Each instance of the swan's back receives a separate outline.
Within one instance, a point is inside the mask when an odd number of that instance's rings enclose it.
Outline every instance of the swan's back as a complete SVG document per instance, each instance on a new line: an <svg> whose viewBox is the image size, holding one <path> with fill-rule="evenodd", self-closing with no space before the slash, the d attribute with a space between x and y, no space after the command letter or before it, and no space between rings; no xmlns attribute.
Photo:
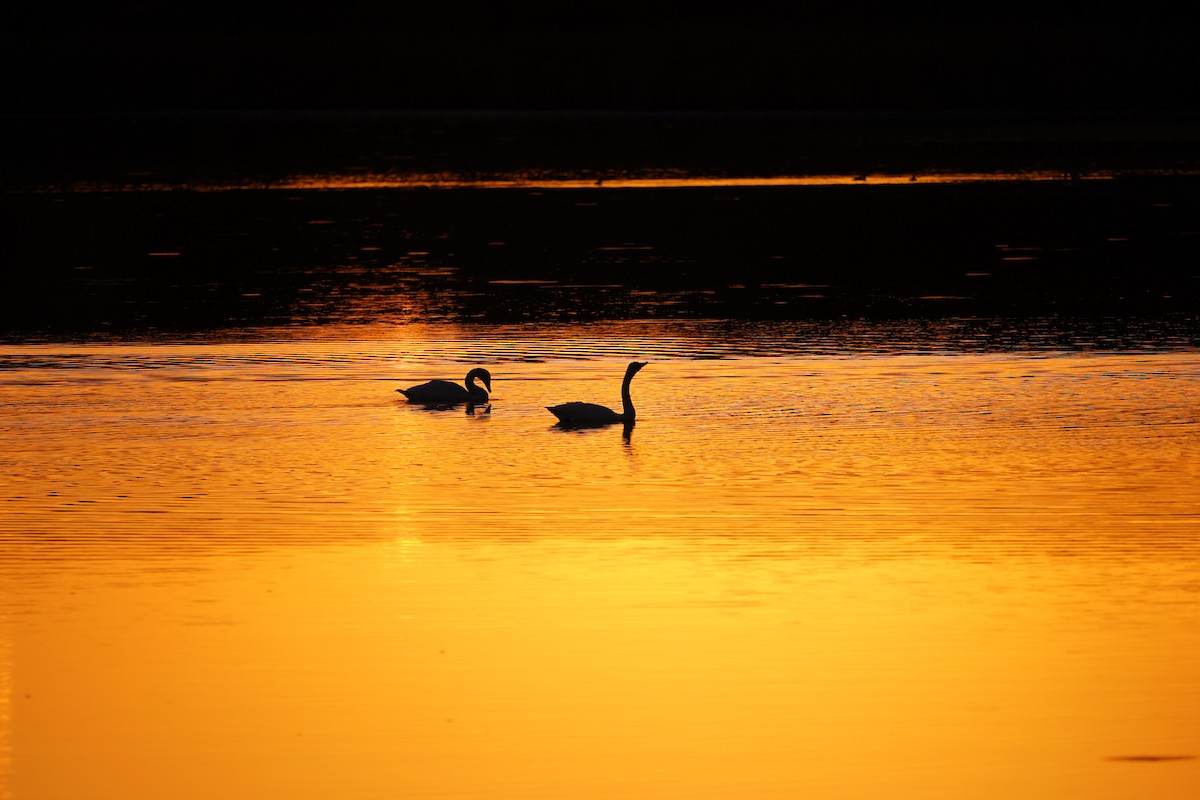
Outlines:
<svg viewBox="0 0 1200 800"><path fill-rule="evenodd" d="M570 402L546 408L561 422L571 424L595 424L621 421L623 417L611 409L597 404L580 402Z"/></svg>
<svg viewBox="0 0 1200 800"><path fill-rule="evenodd" d="M435 380L405 389L396 389L409 400L419 402L456 402L468 400L469 396L467 389L452 382L440 380Z"/></svg>

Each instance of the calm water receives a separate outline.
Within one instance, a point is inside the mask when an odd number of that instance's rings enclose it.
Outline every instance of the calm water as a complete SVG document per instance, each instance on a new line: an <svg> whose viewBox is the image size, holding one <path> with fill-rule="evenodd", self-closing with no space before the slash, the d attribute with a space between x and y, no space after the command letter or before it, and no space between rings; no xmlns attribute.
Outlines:
<svg viewBox="0 0 1200 800"><path fill-rule="evenodd" d="M81 344L12 344L0 350L0 426L5 474L0 559L0 796L17 800L194 798L869 797L1183 798L1200 790L1200 417L1200 355L1187 341L994 347L965 344L961 326L828 325L628 322L569 326L361 326ZM639 419L634 429L558 430L544 406L578 398L616 406L625 362L650 360L632 386ZM459 379L475 363L493 371L491 410L408 406L394 390L435 377Z"/></svg>
<svg viewBox="0 0 1200 800"><path fill-rule="evenodd" d="M1200 795L1200 190L1195 121L1150 125L797 117L207 116L6 119L16 143L0 157L0 266L0 800L327 800L595 798L1173 800ZM650 361L632 385L639 421L633 429L560 430L545 406L578 399L617 406L628 361ZM492 370L491 406L426 410L394 391L433 378L460 380L473 365Z"/></svg>

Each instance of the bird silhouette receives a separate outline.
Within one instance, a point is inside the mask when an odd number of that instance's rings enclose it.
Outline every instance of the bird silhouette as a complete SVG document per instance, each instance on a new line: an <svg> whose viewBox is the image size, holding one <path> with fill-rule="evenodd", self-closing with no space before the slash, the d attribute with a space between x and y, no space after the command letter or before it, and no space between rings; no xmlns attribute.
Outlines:
<svg viewBox="0 0 1200 800"><path fill-rule="evenodd" d="M635 422L636 413L630 394L630 386L633 378L648 362L634 362L628 364L621 388L622 412L618 413L607 407L592 403L572 402L546 407L559 421L559 425L565 427L587 427L621 423L631 425Z"/></svg>
<svg viewBox="0 0 1200 800"><path fill-rule="evenodd" d="M426 404L456 404L466 402L477 404L487 403L491 386L491 376L488 370L481 368L473 368L466 374L463 385L444 380L434 380L405 389L396 389L410 401ZM483 383L482 387L476 384L477 379Z"/></svg>

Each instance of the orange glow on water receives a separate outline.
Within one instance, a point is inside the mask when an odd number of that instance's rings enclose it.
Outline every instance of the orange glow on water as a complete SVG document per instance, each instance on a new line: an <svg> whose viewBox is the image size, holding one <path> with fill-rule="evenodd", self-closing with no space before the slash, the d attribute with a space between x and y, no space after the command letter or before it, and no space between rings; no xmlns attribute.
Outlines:
<svg viewBox="0 0 1200 800"><path fill-rule="evenodd" d="M711 175L684 173L661 175L645 175L505 174L485 176L454 173L432 173L362 174L353 172L297 175L265 182L242 180L235 183L171 184L156 181L94 184L76 183L70 186L71 192L108 191L135 191L142 192L182 190L212 192L255 190L303 191L312 190L445 189L611 190L618 189L751 188L825 186L993 183L1099 182L1110 181L1115 177L1113 173L1099 172L1072 177L1058 170L1026 170L1018 172L953 171L925 171L918 173L859 173L831 172L807 175ZM1174 175L1188 174L1176 169Z"/></svg>
<svg viewBox="0 0 1200 800"><path fill-rule="evenodd" d="M582 797L1166 798L1189 796L1200 786L1197 549L1200 449L1194 400L1200 376L1196 354L691 358L659 354L632 385L640 421L627 441L619 429L558 431L543 406L576 398L616 405L624 360L650 343L630 337L606 358L519 361L530 341L497 342L491 413L407 406L393 390L432 377L459 377L476 341L397 340L395 333L368 340L72 349L70 366L9 369L0 388L7 475L0 567L0 762L15 798Z"/></svg>
<svg viewBox="0 0 1200 800"><path fill-rule="evenodd" d="M1003 181L1060 181L1065 179L1060 171L1013 173L924 173L920 175L879 173L865 174L833 174L778 176L708 176L686 175L651 176L621 176L594 178L511 176L492 178L476 178L454 175L416 175L399 177L342 175L300 176L282 182L275 188L296 190L309 189L446 188L539 189L634 189L815 186L865 184L882 185L917 183L965 183Z"/></svg>

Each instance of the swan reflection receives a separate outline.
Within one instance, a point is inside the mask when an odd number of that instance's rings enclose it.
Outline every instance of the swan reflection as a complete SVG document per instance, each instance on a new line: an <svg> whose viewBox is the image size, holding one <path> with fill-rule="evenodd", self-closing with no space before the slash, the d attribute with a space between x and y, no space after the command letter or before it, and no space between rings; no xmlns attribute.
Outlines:
<svg viewBox="0 0 1200 800"><path fill-rule="evenodd" d="M578 433L610 427L611 423L571 424L560 421L551 426L551 430L557 430L567 432L576 432ZM636 422L627 422L622 424L622 438L627 444L630 440Z"/></svg>

